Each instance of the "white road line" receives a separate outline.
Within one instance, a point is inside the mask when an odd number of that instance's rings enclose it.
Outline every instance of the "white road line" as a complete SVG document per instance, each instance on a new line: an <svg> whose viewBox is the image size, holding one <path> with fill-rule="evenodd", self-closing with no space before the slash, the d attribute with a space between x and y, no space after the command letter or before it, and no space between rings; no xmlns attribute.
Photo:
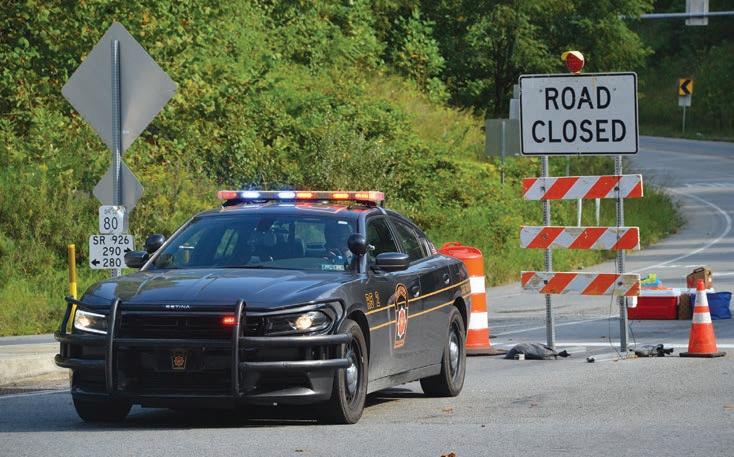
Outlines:
<svg viewBox="0 0 734 457"><path fill-rule="evenodd" d="M647 270L656 269L699 253L711 247L719 242L728 235L732 228L732 220L728 213L726 212L718 206L698 196L687 194L668 188L668 190L681 196L694 199L711 207L723 217L726 223L726 226L720 235L703 246L673 259L653 265L631 271L630 273L638 273ZM631 256L629 260L633 259Z"/></svg>
<svg viewBox="0 0 734 457"><path fill-rule="evenodd" d="M0 395L0 400L12 398L18 398L38 396L55 394L62 393L67 393L69 389L64 389L62 390L51 390L41 391L26 393L13 394L7 395Z"/></svg>
<svg viewBox="0 0 734 457"><path fill-rule="evenodd" d="M596 342L570 341L555 341L556 348L571 347L610 347L610 342ZM648 343L637 341L637 348L647 344L664 344L665 347L682 348L687 349L688 345L687 343L669 343L662 341L658 341L654 343ZM734 349L734 344L717 344L718 349ZM507 345L512 346L517 343L507 342L503 343L499 342L493 342L493 346ZM611 346L616 348L620 344L612 342ZM631 348L634 348L634 345L630 345Z"/></svg>
<svg viewBox="0 0 734 457"><path fill-rule="evenodd" d="M511 334L524 333L537 330L545 329L546 327L545 325L537 327L534 327L495 334L494 336L498 337ZM601 317L603 318L598 318L576 321L560 323L556 323L555 325L556 329L558 327L574 325L584 323L609 319L609 317Z"/></svg>

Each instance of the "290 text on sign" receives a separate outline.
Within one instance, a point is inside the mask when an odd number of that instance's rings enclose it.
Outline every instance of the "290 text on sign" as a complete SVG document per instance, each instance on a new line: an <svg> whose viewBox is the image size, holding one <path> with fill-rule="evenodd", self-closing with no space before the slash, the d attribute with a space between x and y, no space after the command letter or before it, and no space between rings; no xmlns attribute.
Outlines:
<svg viewBox="0 0 734 457"><path fill-rule="evenodd" d="M598 73L582 75L525 75L520 77L521 95L521 132L522 154L527 155L627 154L638 153L637 78L635 73Z"/></svg>

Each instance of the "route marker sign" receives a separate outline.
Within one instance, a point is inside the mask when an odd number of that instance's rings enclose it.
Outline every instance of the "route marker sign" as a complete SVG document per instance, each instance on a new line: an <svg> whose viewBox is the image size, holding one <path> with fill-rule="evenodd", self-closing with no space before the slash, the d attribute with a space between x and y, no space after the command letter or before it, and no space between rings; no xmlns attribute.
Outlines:
<svg viewBox="0 0 734 457"><path fill-rule="evenodd" d="M521 143L523 155L573 155L596 154L636 154L639 149L637 98L637 75L632 72L620 73L524 75L520 78L520 113Z"/></svg>
<svg viewBox="0 0 734 457"><path fill-rule="evenodd" d="M124 256L126 253L134 250L134 236L127 234L122 234L118 235L112 234L100 234L98 235L91 235L89 239L89 266L93 269L121 269L124 265Z"/></svg>
<svg viewBox="0 0 734 457"><path fill-rule="evenodd" d="M125 222L125 206L104 205L99 208L99 232L105 234L119 234L123 233Z"/></svg>
<svg viewBox="0 0 734 457"><path fill-rule="evenodd" d="M113 93L111 86L113 69L111 51L113 40L119 41L120 51L120 103L122 135L122 147L120 153L124 153L174 94L177 86L121 24L114 22L62 88L62 94L92 127L111 150L115 150L113 130Z"/></svg>

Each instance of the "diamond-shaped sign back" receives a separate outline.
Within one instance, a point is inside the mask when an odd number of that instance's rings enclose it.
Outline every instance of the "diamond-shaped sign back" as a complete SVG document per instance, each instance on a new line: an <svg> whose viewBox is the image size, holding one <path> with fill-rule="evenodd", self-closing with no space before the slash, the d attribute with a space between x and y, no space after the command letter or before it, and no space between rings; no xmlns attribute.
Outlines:
<svg viewBox="0 0 734 457"><path fill-rule="evenodd" d="M62 88L62 94L94 129L110 149L114 149L112 130L112 71L111 48L113 40L118 40L120 44L120 57L122 152L126 151L173 95L176 89L176 84L156 63L145 50L127 31L120 23L113 23L84 61L77 69Z"/></svg>

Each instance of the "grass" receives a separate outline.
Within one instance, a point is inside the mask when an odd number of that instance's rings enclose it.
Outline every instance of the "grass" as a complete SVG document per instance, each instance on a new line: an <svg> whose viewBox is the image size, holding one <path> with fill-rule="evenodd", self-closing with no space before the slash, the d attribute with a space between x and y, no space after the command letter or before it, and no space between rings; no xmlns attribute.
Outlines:
<svg viewBox="0 0 734 457"><path fill-rule="evenodd" d="M68 274L66 270L59 268L51 268L41 277L27 277L17 276L0 289L0 336L15 335L38 334L54 331L58 326L66 306L63 297L69 294L68 289ZM82 292L94 283L104 278L105 273L81 267L78 270L78 292Z"/></svg>
<svg viewBox="0 0 734 457"><path fill-rule="evenodd" d="M641 135L664 137L689 139L694 140L719 141L734 142L734 132L717 130L713 131L703 130L695 127L687 127L686 133L682 132L680 122L678 126L666 125L644 124L640 126Z"/></svg>

